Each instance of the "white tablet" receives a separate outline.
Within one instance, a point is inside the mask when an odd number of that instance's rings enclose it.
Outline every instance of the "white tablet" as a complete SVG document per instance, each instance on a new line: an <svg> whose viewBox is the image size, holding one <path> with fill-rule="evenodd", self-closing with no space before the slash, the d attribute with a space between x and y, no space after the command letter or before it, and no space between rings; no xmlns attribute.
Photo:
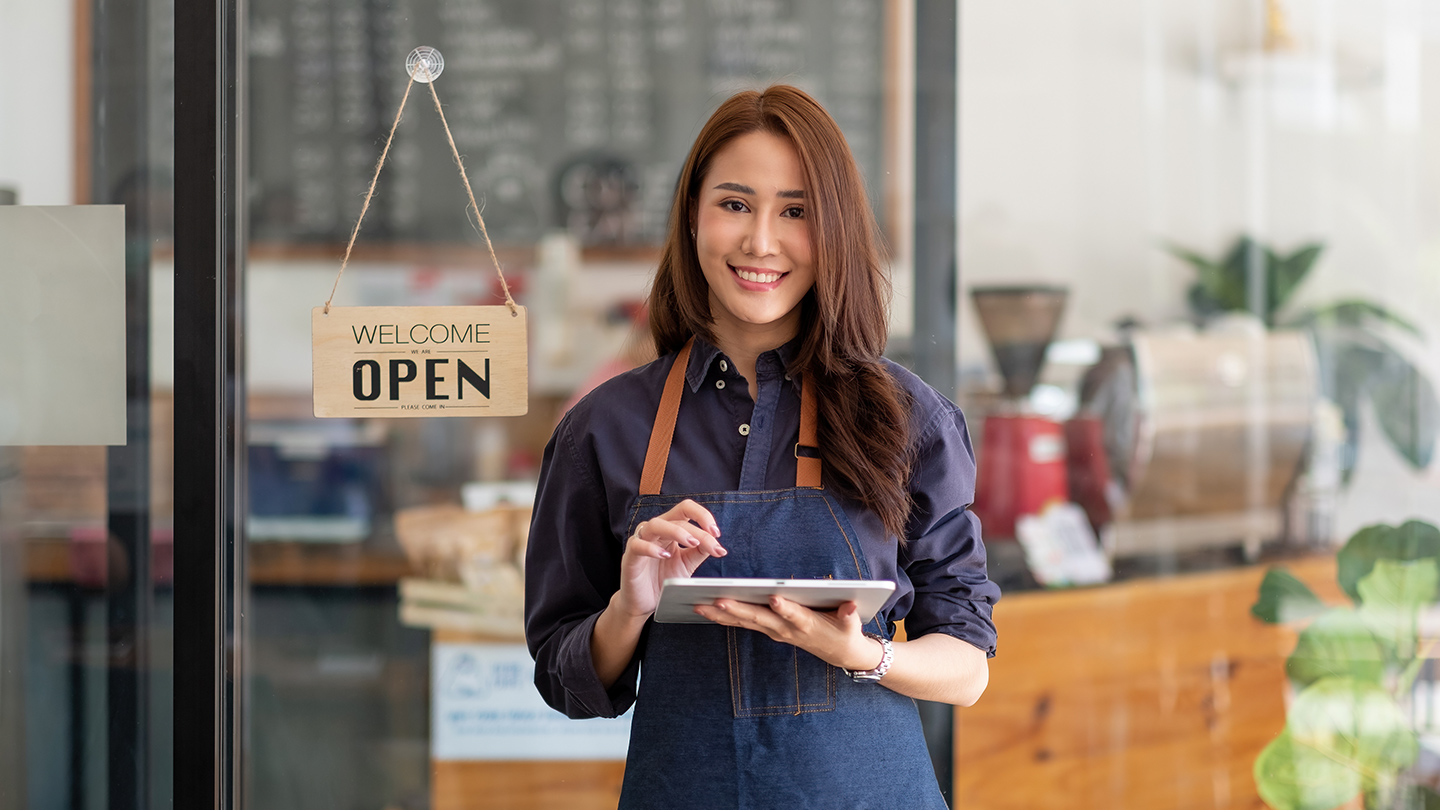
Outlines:
<svg viewBox="0 0 1440 810"><path fill-rule="evenodd" d="M679 623L709 623L707 619L695 613L693 609L696 605L711 604L717 599L726 598L753 604L767 604L771 595L777 595L814 609L833 609L847 601L856 601L861 623L871 620L896 588L895 583L887 580L782 579L698 578L670 578L663 582L659 605L654 615L656 622Z"/></svg>

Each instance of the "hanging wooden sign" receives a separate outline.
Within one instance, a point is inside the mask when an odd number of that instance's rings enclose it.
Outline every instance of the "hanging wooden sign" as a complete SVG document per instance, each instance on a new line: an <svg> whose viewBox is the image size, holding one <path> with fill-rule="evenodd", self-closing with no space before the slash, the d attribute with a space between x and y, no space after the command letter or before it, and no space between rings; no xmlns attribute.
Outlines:
<svg viewBox="0 0 1440 810"><path fill-rule="evenodd" d="M444 69L444 58L433 48L422 46L412 51L405 63L410 77L354 227L326 305L312 309L312 369L314 414L319 417L519 416L528 411L528 376L526 310L513 300L433 83ZM479 234L483 237L503 292L506 306L331 307L412 89L416 82L428 85L458 169Z"/></svg>
<svg viewBox="0 0 1440 810"><path fill-rule="evenodd" d="M435 306L431 307L330 307L328 315L322 306L312 309L312 360L314 412L317 417L457 417L524 415L528 409L527 313L523 307L491 306Z"/></svg>

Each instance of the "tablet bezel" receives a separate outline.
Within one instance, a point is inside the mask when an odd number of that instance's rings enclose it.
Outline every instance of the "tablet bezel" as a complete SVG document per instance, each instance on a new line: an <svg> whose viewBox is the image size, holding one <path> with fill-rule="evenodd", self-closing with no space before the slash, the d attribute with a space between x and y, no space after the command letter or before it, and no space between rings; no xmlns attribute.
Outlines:
<svg viewBox="0 0 1440 810"><path fill-rule="evenodd" d="M696 605L713 603L716 599L727 598L756 605L766 605L773 594L815 609L833 609L845 601L856 601L862 623L870 621L894 592L896 583L886 580L785 579L696 577L667 579L663 582L659 605L654 615L655 621L666 623L710 623L707 619L695 613L693 609Z"/></svg>

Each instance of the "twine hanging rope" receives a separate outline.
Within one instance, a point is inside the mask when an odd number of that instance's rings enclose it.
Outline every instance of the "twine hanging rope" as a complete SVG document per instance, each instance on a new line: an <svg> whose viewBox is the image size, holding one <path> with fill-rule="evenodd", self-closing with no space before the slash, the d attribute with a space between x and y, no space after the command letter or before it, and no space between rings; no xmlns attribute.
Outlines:
<svg viewBox="0 0 1440 810"><path fill-rule="evenodd" d="M358 236L363 220L373 198L380 173L386 162L397 129L414 83L417 79L428 85L469 200L468 216L473 209L475 220L471 224L483 238L501 285L506 304L513 317L518 315L518 308L512 296L487 230L462 160L444 113L430 68L429 59L421 58L415 61L416 70L412 72L376 167L360 213L353 229L331 292L324 305L324 314L328 315L330 307Z"/></svg>

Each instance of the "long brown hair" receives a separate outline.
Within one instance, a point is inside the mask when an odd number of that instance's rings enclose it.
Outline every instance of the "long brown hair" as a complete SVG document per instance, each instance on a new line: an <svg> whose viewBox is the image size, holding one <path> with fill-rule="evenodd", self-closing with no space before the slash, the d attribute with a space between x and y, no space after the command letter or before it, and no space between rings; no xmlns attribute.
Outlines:
<svg viewBox="0 0 1440 810"><path fill-rule="evenodd" d="M716 153L737 136L759 131L786 138L796 148L806 183L806 216L810 221L815 283L800 304L802 344L790 372L803 374L806 385L815 385L819 408L820 449L827 487L859 501L879 516L888 532L902 541L911 504L908 492L910 465L908 426L909 399L880 361L886 343L891 286L881 261L876 224L860 173L839 126L813 98L791 85L775 85L763 91L743 91L724 102L705 124L692 147L677 184L668 233L649 300L650 330L660 355L678 351L693 334L715 344L708 286L699 263L691 225L695 220L699 188Z"/></svg>

